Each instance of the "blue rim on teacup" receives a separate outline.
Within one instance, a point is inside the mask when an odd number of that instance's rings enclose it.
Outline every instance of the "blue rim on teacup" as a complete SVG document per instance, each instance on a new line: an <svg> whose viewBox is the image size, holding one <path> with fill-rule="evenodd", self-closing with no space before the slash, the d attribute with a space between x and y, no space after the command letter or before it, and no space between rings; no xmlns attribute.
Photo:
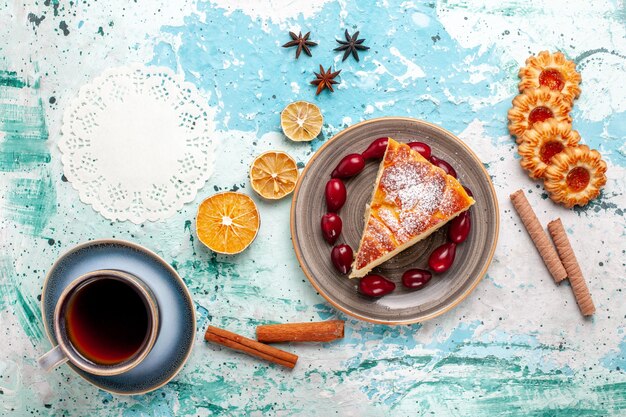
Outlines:
<svg viewBox="0 0 626 417"><path fill-rule="evenodd" d="M118 380L109 382L109 378L117 378L132 374L138 369L143 367L143 363L126 373L115 376L97 376L88 373L70 363L70 367L82 378L98 388L116 395L141 395L159 389L171 381L181 370L188 360L191 354L196 333L196 317L190 292L182 279L174 268L158 255L152 251L138 244L124 240L106 238L108 239L97 239L85 242L71 248L59 256L48 271L45 278L42 290L41 309L45 331L51 343L56 344L55 335L53 329L53 321L48 316L50 309L50 305L58 296L52 298L50 292L61 275L59 269L65 267L67 260L82 251L101 246L105 247L124 248L133 252L140 253L148 259L161 267L173 281L173 285L177 290L181 298L180 302L185 305L189 315L189 321L185 326L190 335L185 336L185 343L179 347L185 350L180 357L176 359L175 367L171 368L156 384L144 384L143 380L134 382L122 382ZM154 349L159 346L161 335L157 339ZM107 265L103 269L115 267ZM169 345L174 342L163 342ZM134 388L135 384L142 388ZM147 360L151 357L149 353Z"/></svg>

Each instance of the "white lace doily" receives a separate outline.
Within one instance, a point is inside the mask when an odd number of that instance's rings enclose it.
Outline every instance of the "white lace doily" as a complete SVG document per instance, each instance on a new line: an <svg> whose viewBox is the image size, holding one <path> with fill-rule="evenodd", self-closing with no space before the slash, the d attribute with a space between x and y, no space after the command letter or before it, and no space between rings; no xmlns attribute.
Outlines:
<svg viewBox="0 0 626 417"><path fill-rule="evenodd" d="M214 112L194 86L167 68L135 65L110 69L80 89L78 96L69 104L64 114L60 147L65 176L79 193L81 201L91 205L107 219L139 223L165 219L194 199L198 190L203 186L212 173L214 150L212 138L215 126L213 120Z"/></svg>

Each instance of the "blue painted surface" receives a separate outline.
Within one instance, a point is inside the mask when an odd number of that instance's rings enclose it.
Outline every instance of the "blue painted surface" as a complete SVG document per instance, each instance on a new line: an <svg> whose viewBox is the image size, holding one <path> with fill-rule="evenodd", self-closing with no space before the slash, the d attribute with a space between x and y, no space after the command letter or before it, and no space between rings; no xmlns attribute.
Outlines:
<svg viewBox="0 0 626 417"><path fill-rule="evenodd" d="M97 5L51 1L32 5L0 4L0 62L0 100L0 149L18 149L19 158L5 157L0 163L0 415L117 415L132 416L217 415L474 416L478 415L573 416L620 416L626 411L624 267L626 130L626 90L620 81L626 76L625 16L622 3L505 1L498 3L439 1L431 3L390 1L189 1L136 3L113 1ZM492 177L502 208L501 241L487 276L472 295L452 311L436 319L412 326L388 327L355 321L337 312L319 297L299 270L289 239L289 200L269 203L255 197L263 219L258 238L245 253L232 257L216 256L196 241L193 229L197 203L218 190L234 189L253 195L246 176L253 157L270 148L288 151L302 166L331 135L360 120L387 115L411 116L436 123L459 135L481 158ZM134 62L168 66L197 86L217 112L219 147L214 175L195 200L166 222L141 224L110 223L79 200L77 192L63 179L58 142L63 110L81 86L107 68ZM193 295L198 318L198 333L190 361L178 377L165 387L144 396L118 397L93 388L65 367L45 376L36 367L35 358L48 348L38 302L44 276L56 258L75 244L98 237L115 237L135 241L156 251L178 270ZM527 56L545 49L562 51L575 62L583 77L582 94L571 112L584 143L601 151L608 165L608 182L601 198L583 209L567 210L548 201L541 183L531 181L523 172L506 126L506 113L517 90L517 72ZM257 323L347 319L346 338L330 344L283 346L302 358L292 372L202 342L202 331L211 323L252 337ZM598 308L593 320L582 319L568 285L555 286L508 202L509 193L524 188L543 225L558 216L563 220ZM294 100L309 100L321 107L326 122L320 137L310 143L294 144L280 134L278 112ZM332 51L344 30L359 30L370 48L358 63ZM342 70L337 91L316 96L310 83L320 64ZM313 57L294 58L295 50L279 47L289 39L287 30L312 31ZM34 137L20 143L11 140L32 126L47 135L30 154ZM45 184L21 194L15 192L15 184Z"/></svg>

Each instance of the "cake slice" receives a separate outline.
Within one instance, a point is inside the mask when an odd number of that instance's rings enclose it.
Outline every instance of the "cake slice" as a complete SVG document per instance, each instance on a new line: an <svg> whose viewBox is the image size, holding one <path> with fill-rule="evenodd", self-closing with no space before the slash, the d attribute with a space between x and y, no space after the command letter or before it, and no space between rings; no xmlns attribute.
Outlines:
<svg viewBox="0 0 626 417"><path fill-rule="evenodd" d="M359 247L352 268L349 278L359 278L364 276L377 266L390 259L397 254L425 238L471 206L475 202L456 179L431 163L407 145L395 141L389 137L387 148L378 172L371 201L365 211L365 225Z"/></svg>

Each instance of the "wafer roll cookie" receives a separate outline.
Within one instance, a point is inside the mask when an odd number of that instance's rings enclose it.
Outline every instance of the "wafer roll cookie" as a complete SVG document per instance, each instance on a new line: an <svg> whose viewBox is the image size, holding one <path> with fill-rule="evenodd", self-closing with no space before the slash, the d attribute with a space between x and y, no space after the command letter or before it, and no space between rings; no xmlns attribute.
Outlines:
<svg viewBox="0 0 626 417"><path fill-rule="evenodd" d="M572 247L565 230L560 219L552 220L548 225L548 230L556 247L558 254L567 273L573 292L581 313L585 316L591 316L595 311L595 307L578 262L573 251Z"/></svg>
<svg viewBox="0 0 626 417"><path fill-rule="evenodd" d="M556 283L560 282L567 277L567 273L562 264L560 259L549 238L540 223L522 190L519 190L509 196L524 225L549 271Z"/></svg>

